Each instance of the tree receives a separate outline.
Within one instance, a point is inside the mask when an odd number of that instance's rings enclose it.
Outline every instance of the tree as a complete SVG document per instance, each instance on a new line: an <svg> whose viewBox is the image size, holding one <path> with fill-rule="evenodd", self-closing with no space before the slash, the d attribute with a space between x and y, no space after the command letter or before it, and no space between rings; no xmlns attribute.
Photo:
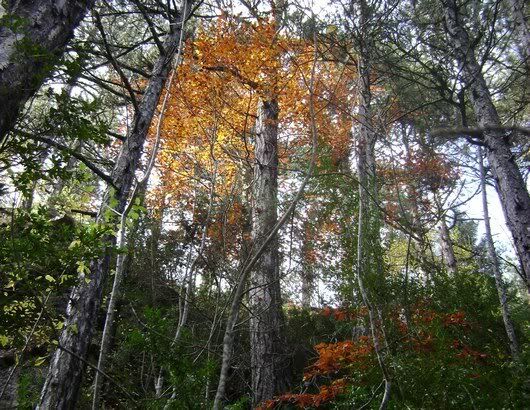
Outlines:
<svg viewBox="0 0 530 410"><path fill-rule="evenodd" d="M504 325L509 342L509 345L512 357L516 361L520 359L520 354L519 347L508 304L506 288L503 282L499 259L496 252L491 229L486 187L486 176L483 162L483 154L480 145L477 149L477 153L479 161L480 179L480 183L482 194L482 201L486 240L489 257L495 279L496 286L499 297L500 304Z"/></svg>
<svg viewBox="0 0 530 410"><path fill-rule="evenodd" d="M105 241L107 245L105 256L91 264L91 275L86 279L82 276L79 284L72 290L64 328L56 351L50 365L39 403L39 408L73 408L76 402L83 372L83 365L94 328L95 321L102 299L104 286L110 267L111 249L115 240L115 236L108 236ZM183 7L184 13L180 13L177 24L164 43L163 53L157 60L142 99L135 114L132 127L122 147L111 175L112 185L108 190L98 214L98 221L102 224L109 215L109 207L111 221L115 219L115 214L121 215L125 209L148 131L165 84L174 57L182 45L183 25L188 16L189 4L185 1Z"/></svg>
<svg viewBox="0 0 530 410"><path fill-rule="evenodd" d="M5 14L1 16L0 27L0 103L3 107L0 113L0 140L3 141L7 134L13 127L20 111L26 102L38 89L54 68L64 51L66 45L73 35L74 31L87 12L94 4L95 0L85 0L51 1L37 0L35 1L9 1Z"/></svg>
<svg viewBox="0 0 530 410"><path fill-rule="evenodd" d="M462 6L457 4L457 0L443 0L444 14L448 35L454 50L456 58L462 70L462 79L468 93L481 133L487 156L494 178L508 226L512 234L514 242L526 279L527 286L530 288L530 197L517 164L511 152L509 142L510 134L517 132L504 129L497 110L493 102L480 65L476 58L474 48L464 25Z"/></svg>
<svg viewBox="0 0 530 410"><path fill-rule="evenodd" d="M285 350L285 340L283 334L284 323L280 290L279 253L277 237L272 239L250 277L250 288L249 297L251 312L250 328L251 340L251 357L253 405L256 406L263 401L271 398L276 394L286 390L288 377L288 360ZM275 97L260 102L256 127L254 176L253 215L252 235L254 246L259 246L264 242L271 228L277 221L278 135L278 103Z"/></svg>

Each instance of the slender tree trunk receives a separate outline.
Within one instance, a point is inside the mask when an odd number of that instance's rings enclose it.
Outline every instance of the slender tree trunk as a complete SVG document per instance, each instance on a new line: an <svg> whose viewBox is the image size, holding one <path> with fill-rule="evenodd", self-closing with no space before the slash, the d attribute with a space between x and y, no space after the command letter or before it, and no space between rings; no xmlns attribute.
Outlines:
<svg viewBox="0 0 530 410"><path fill-rule="evenodd" d="M308 233L311 228L311 223L307 220L303 222L302 231L302 246L301 250L302 266L302 271L300 276L301 282L301 301L303 308L310 309L315 287L315 281L314 262L312 254L312 246L311 242L312 236Z"/></svg>
<svg viewBox="0 0 530 410"><path fill-rule="evenodd" d="M4 393L0 397L0 409L16 409L18 405L19 377L20 375L20 370L14 362L7 366L2 362L0 369L0 393ZM5 360L4 353L10 353L5 351L0 351L0 358L3 362Z"/></svg>
<svg viewBox="0 0 530 410"><path fill-rule="evenodd" d="M124 265L126 254L118 254L116 268L113 285L108 305L107 310L104 328L102 336L99 356L98 361L98 369L102 371L106 371L106 362L110 347L114 325L116 311L117 301L121 293L121 285L124 275ZM103 380L100 373L96 372L94 384L94 388L92 409L97 410L100 405L101 393ZM128 206L122 215L120 223L119 236L117 242L117 247L120 248L124 245L126 232L126 220L128 212ZM132 197L131 201L135 199Z"/></svg>
<svg viewBox="0 0 530 410"><path fill-rule="evenodd" d="M314 102L314 82L317 58L316 35L315 36L315 53L309 88L310 95L309 102L311 121L312 147L311 160L306 175L288 208L275 224L268 233L266 238L262 241L258 248L244 265L238 279L228 317L223 342L222 364L219 377L219 381L213 405L213 410L220 410L225 396L226 384L232 355L235 333L235 326L237 322L240 305L242 301L248 276L280 229L291 215L303 194L308 183L313 174L317 158L318 135L316 126Z"/></svg>
<svg viewBox="0 0 530 410"><path fill-rule="evenodd" d="M391 387L391 381L389 372L385 362L381 346L380 335L384 334L382 316L372 298L364 280L368 275L382 275L382 264L380 248L380 216L378 208L378 189L376 181L376 172L374 150L377 137L373 127L372 113L371 73L372 43L369 33L364 33L359 39L359 57L358 61L359 79L359 96L358 109L359 125L352 129L353 135L357 134L357 169L359 202L357 236L357 257L356 272L359 287L363 301L368 310L372 339L379 366L382 372L385 385L384 393L379 409L386 409L390 397ZM360 5L360 27L366 30L369 24L370 14L369 8L365 0L361 0Z"/></svg>
<svg viewBox="0 0 530 410"><path fill-rule="evenodd" d="M0 141L4 139L6 135L13 127L20 111L24 104L38 89L49 74L64 51L65 46L73 35L74 30L86 14L87 10L93 6L95 0L36 0L9 2L4 22L0 27L0 107ZM5 24L10 21L14 24ZM21 24L21 28L15 29Z"/></svg>
<svg viewBox="0 0 530 410"><path fill-rule="evenodd" d="M483 139L486 146L486 153L500 198L507 224L512 234L514 242L527 282L527 286L530 286L530 197L519 169L511 152L508 132L498 131L502 124L497 111L493 103L486 83L480 67L475 56L473 48L463 22L456 0L443 0L446 26L451 43L455 51L456 57L462 69L463 81L469 92L469 95L479 126L484 128Z"/></svg>
<svg viewBox="0 0 530 410"><path fill-rule="evenodd" d="M364 198L367 194L363 193L365 190L360 184L359 189L358 233L357 242L357 258L356 273L359 287L364 305L367 307L373 344L379 366L383 374L383 378L385 385L384 394L380 405L380 409L386 409L390 397L391 387L391 381L389 373L385 363L380 341L380 330L378 326L377 308L373 304L369 292L365 285L363 277L366 269L368 265L364 247L366 230L366 222L369 220L365 214L365 206L366 202ZM383 325L381 320L380 325Z"/></svg>
<svg viewBox="0 0 530 410"><path fill-rule="evenodd" d="M488 252L494 275L501 308L502 315L512 357L516 362L520 357L519 348L515 332L511 318L510 311L507 300L507 295L505 286L503 282L499 261L495 248L491 231L489 212L486 187L486 178L483 160L483 154L480 145L477 149L477 154L479 159L480 179L482 194L483 213L485 226L485 232Z"/></svg>
<svg viewBox="0 0 530 410"><path fill-rule="evenodd" d="M249 304L251 313L250 326L251 348L251 365L253 404L255 406L281 392L285 391L288 385L288 376L289 362L286 354L284 330L284 321L280 291L280 283L278 239L276 235L265 250L259 263L251 274L250 281ZM258 111L258 117L256 129L254 177L252 211L253 220L252 235L254 246L259 246L264 240L277 221L277 200L278 158L277 145L279 108L276 100L261 101Z"/></svg>
<svg viewBox="0 0 530 410"><path fill-rule="evenodd" d="M448 273L453 275L456 273L457 265L456 259L454 251L453 243L451 239L449 229L445 220L445 217L442 217L440 224L440 239L441 243L442 257Z"/></svg>
<svg viewBox="0 0 530 410"><path fill-rule="evenodd" d="M51 200L61 194L65 186L65 181L63 178L59 178L53 186L52 192L50 198ZM76 165L77 165L78 161L75 157L71 156L67 161L66 170L70 172L74 170ZM76 152L80 152L83 148L84 142L83 140L77 140L73 145L72 150Z"/></svg>
<svg viewBox="0 0 530 410"><path fill-rule="evenodd" d="M68 307L64 328L59 341L59 346L52 359L41 395L39 409L74 409L84 369L83 363L77 358L85 358L88 350L97 313L101 303L104 285L109 272L110 254L115 242L113 235L105 239L106 248L105 255L91 265L91 273L89 277L80 279L80 283L73 289ZM181 43L181 24L176 24L173 31L164 44L165 52L157 61L138 110L135 114L132 127L122 147L111 176L115 187L106 194L99 212L98 221L102 222L108 209L112 208L113 213L123 214L138 166L146 136L171 67L171 62ZM116 201L109 200L113 194ZM112 207L113 202L118 205Z"/></svg>
<svg viewBox="0 0 530 410"><path fill-rule="evenodd" d="M191 300L195 295L196 279L196 269L199 261L202 257L206 244L208 236L207 234L211 219L215 200L215 190L217 175L217 163L214 158L214 170L211 178L212 182L210 188L208 209L206 218L202 227L202 231L200 245L192 262L188 265L185 277L185 285L184 302L183 306L173 341L172 342L172 346L179 342L183 331L187 323L190 308ZM172 401L177 397L177 386L173 386L172 395L164 407L164 410L170 409Z"/></svg>

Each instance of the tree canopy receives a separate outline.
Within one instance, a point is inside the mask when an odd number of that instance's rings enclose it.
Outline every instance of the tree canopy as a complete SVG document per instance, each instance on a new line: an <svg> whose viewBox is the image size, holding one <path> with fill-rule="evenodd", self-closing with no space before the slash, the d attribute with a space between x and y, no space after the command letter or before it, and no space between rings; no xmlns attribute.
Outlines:
<svg viewBox="0 0 530 410"><path fill-rule="evenodd" d="M168 409L411 408L525 408L530 399L530 199L529 56L528 5L520 0L461 1L457 0L334 0L309 4L298 0L237 1L171 0L38 1L3 1L0 6L0 246L0 407L21 409L124 408Z"/></svg>

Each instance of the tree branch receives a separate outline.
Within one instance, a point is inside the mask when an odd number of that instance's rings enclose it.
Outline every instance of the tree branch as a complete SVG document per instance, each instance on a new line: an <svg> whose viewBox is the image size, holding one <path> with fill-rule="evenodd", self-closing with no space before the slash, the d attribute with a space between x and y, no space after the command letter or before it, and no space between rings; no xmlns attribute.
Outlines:
<svg viewBox="0 0 530 410"><path fill-rule="evenodd" d="M116 188L110 176L105 173L97 167L88 159L84 156L78 152L70 148L65 145L55 141L50 138L42 136L35 135L19 130L15 130L14 132L27 138L38 141L42 142L59 150L66 152L77 159L84 164L95 174L112 187Z"/></svg>
<svg viewBox="0 0 530 410"><path fill-rule="evenodd" d="M127 90L130 96L132 104L134 108L135 112L138 112L139 108L135 93L127 77L123 72L119 64L113 55L107 40L106 34L103 27L100 16L97 11L94 11L93 14L95 18L95 24L99 31L103 41L103 43L111 64L120 77L122 81L124 86Z"/></svg>

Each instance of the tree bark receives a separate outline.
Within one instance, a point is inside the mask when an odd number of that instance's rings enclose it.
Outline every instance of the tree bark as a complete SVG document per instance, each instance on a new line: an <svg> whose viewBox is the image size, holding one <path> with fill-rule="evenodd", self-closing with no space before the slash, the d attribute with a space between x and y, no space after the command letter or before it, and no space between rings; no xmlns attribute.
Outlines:
<svg viewBox="0 0 530 410"><path fill-rule="evenodd" d="M456 259L454 251L453 243L451 239L449 229L445 220L445 217L442 217L440 224L440 238L441 246L443 261L447 269L447 272L453 275L456 273L457 266Z"/></svg>
<svg viewBox="0 0 530 410"><path fill-rule="evenodd" d="M16 409L18 406L18 397L19 383L20 369L14 364L4 367L4 363L1 363L4 359L1 355L5 352L0 352L0 393L0 409Z"/></svg>
<svg viewBox="0 0 530 410"><path fill-rule="evenodd" d="M357 253L356 274L363 302L368 311L372 339L379 366L382 372L385 387L379 409L383 409L387 407L391 391L391 378L382 352L380 336L384 334L382 315L372 297L364 279L370 275L377 275L382 281L383 267L380 240L380 230L381 220L378 205L378 188L376 178L375 156L374 152L377 136L374 130L371 85L373 45L371 35L368 31L372 16L368 5L365 0L360 0L360 17L359 26L364 30L358 39L358 50L359 92L358 111L359 125L352 128L352 134L357 136L357 169L359 202L357 236Z"/></svg>
<svg viewBox="0 0 530 410"><path fill-rule="evenodd" d="M251 313L250 326L251 350L251 365L253 404L255 407L265 400L271 399L274 395L284 391L288 385L288 371L289 365L286 355L284 331L284 321L280 288L278 239L276 235L265 250L259 263L251 274L250 281L249 304ZM277 148L279 107L276 100L261 101L258 111L258 118L256 126L255 157L252 213L253 217L252 234L254 246L259 246L264 240L277 221L277 203L278 155Z"/></svg>
<svg viewBox="0 0 530 410"><path fill-rule="evenodd" d="M38 409L74 409L81 382L84 367L77 357L67 351L71 351L81 358L85 359L91 339L96 316L101 303L104 285L108 275L110 262L111 250L115 243L114 236L107 236L105 240L106 249L105 255L91 265L91 274L89 278L80 278L80 283L74 288L70 297L65 324L59 342L59 347L53 356L45 383L42 390ZM98 222L103 222L106 211L111 208L113 214L122 214L125 208L139 162L148 131L171 66L171 62L181 42L181 25L176 23L174 30L164 44L165 54L160 56L155 65L153 72L126 140L122 146L111 176L116 189L107 191L98 215ZM115 200L109 201L113 195Z"/></svg>
<svg viewBox="0 0 530 410"><path fill-rule="evenodd" d="M483 160L483 155L481 147L479 145L477 152L479 160L480 178L480 182L482 193L483 214L484 218L486 240L488 252L494 275L495 281L500 303L503 320L506 332L509 342L510 351L513 359L517 361L520 357L519 348L508 305L506 289L504 285L498 257L495 248L491 231L489 212L486 187L486 178Z"/></svg>
<svg viewBox="0 0 530 410"><path fill-rule="evenodd" d="M302 270L300 275L301 285L301 303L303 308L310 309L314 293L315 293L315 273L314 260L312 255L313 247L312 243L311 243L313 235L309 235L312 228L310 220L306 219L303 223L302 228L302 245L301 250ZM312 213L311 209L308 213L308 219Z"/></svg>
<svg viewBox="0 0 530 410"><path fill-rule="evenodd" d="M468 88L470 98L478 124L482 128L486 129L483 134L487 157L493 174L507 224L512 234L514 242L526 279L527 285L530 286L530 197L519 169L511 152L508 132L488 130L494 128L500 128L502 124L477 60L467 32L465 28L455 0L444 0L443 4L447 31L458 61L461 66L464 85Z"/></svg>
<svg viewBox="0 0 530 410"><path fill-rule="evenodd" d="M20 111L24 104L38 89L53 69L55 64L64 51L64 47L72 37L74 30L86 14L87 10L93 6L95 0L22 0L15 2L11 2L0 24L0 107L0 140L4 139L6 135L13 127Z"/></svg>

